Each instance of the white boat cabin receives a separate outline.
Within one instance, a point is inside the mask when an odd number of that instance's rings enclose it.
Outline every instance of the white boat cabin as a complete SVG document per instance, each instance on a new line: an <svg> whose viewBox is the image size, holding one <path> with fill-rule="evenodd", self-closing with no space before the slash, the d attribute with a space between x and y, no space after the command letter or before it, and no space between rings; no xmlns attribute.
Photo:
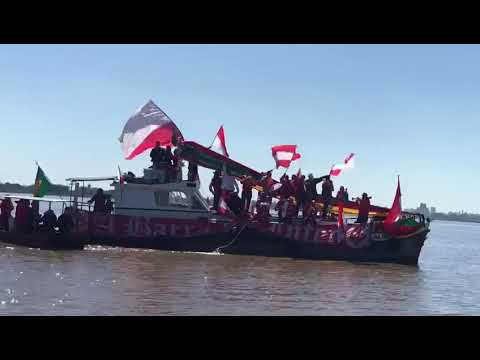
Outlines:
<svg viewBox="0 0 480 360"><path fill-rule="evenodd" d="M143 178L137 178L137 181L123 183L115 182L111 185L114 187L113 198L115 206L113 214L133 216L151 216L169 218L194 219L201 217L209 217L210 213L208 204L199 191L199 182L183 181L166 183L162 173L157 178L150 169L145 169Z"/></svg>

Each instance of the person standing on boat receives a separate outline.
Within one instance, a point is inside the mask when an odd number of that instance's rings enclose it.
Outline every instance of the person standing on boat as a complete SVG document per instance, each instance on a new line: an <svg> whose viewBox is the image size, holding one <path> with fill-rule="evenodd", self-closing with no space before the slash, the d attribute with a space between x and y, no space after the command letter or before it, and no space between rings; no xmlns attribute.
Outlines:
<svg viewBox="0 0 480 360"><path fill-rule="evenodd" d="M27 214L27 209L28 205L26 205L26 200L22 199L20 199L16 201L15 217L14 226L16 231L21 231L21 232L25 231L26 226Z"/></svg>
<svg viewBox="0 0 480 360"><path fill-rule="evenodd" d="M336 199L341 201L345 201L345 196L346 194L344 186L340 186L340 187L336 195Z"/></svg>
<svg viewBox="0 0 480 360"><path fill-rule="evenodd" d="M322 191L323 209L322 218L325 219L332 201L332 194L334 190L333 182L331 180L329 175L327 175L324 180L322 184Z"/></svg>
<svg viewBox="0 0 480 360"><path fill-rule="evenodd" d="M305 186L307 194L310 200L315 200L318 196L317 188L317 184L319 183L327 177L323 176L318 178L314 178L313 174L311 172L308 176L308 178L305 182Z"/></svg>
<svg viewBox="0 0 480 360"><path fill-rule="evenodd" d="M150 151L150 155L152 163L152 167L155 169L159 169L161 167L161 163L165 155L164 156L165 151L161 146L159 141L157 141L155 147Z"/></svg>
<svg viewBox="0 0 480 360"><path fill-rule="evenodd" d="M214 210L218 210L218 206L220 198L221 192L221 186L222 182L221 171L219 170L215 170L214 175L210 183L209 188L210 192L214 195L213 202L213 208Z"/></svg>
<svg viewBox="0 0 480 360"><path fill-rule="evenodd" d="M349 189L345 188L344 199L345 202L348 202L349 201L349 197L348 190Z"/></svg>
<svg viewBox="0 0 480 360"><path fill-rule="evenodd" d="M365 223L368 221L368 217L370 209L370 201L371 197L368 197L367 193L363 193L362 195L362 199L360 200L357 199L357 203L359 204L359 213L357 218L356 223Z"/></svg>
<svg viewBox="0 0 480 360"><path fill-rule="evenodd" d="M2 202L0 206L0 225L5 231L9 231L9 220L11 216L11 214L14 208L10 198L6 197L6 198L2 200Z"/></svg>
<svg viewBox="0 0 480 360"><path fill-rule="evenodd" d="M224 201L228 203L228 200L233 193L239 193L239 188L238 184L235 179L231 174L230 176L226 170L222 175L221 188Z"/></svg>
<svg viewBox="0 0 480 360"><path fill-rule="evenodd" d="M174 182L175 174L175 169L173 166L173 159L174 157L172 153L171 148L170 146L167 146L164 154L164 158L166 171L166 182Z"/></svg>
<svg viewBox="0 0 480 360"><path fill-rule="evenodd" d="M106 201L106 197L104 194L103 189L99 188L96 193L88 202L90 205L93 201L94 203L94 212L105 213L106 207L105 205Z"/></svg>
<svg viewBox="0 0 480 360"><path fill-rule="evenodd" d="M305 175L301 175L296 177L294 185L295 191L296 213L297 218L301 206L304 211L307 199L307 195L305 187Z"/></svg>
<svg viewBox="0 0 480 360"><path fill-rule="evenodd" d="M198 172L198 168L197 164L191 161L189 161L188 170L188 181L198 181L199 177Z"/></svg>
<svg viewBox="0 0 480 360"><path fill-rule="evenodd" d="M172 165L173 169L172 171L176 182L181 182L182 180L182 171L183 163L180 157L180 152L178 148L174 150L172 158Z"/></svg>
<svg viewBox="0 0 480 360"><path fill-rule="evenodd" d="M252 195L252 191L254 184L254 183L253 179L249 176L245 176L243 180L241 181L242 185L242 193L241 197L242 205L242 212L247 213L249 212L250 208L251 201Z"/></svg>

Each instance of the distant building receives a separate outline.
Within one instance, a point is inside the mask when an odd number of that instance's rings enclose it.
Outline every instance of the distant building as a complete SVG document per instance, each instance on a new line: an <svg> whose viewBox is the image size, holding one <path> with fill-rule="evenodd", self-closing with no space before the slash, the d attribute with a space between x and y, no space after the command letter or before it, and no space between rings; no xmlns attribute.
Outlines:
<svg viewBox="0 0 480 360"><path fill-rule="evenodd" d="M417 212L422 214L426 217L430 217L430 212L426 204L424 203L420 203L420 205L417 209Z"/></svg>

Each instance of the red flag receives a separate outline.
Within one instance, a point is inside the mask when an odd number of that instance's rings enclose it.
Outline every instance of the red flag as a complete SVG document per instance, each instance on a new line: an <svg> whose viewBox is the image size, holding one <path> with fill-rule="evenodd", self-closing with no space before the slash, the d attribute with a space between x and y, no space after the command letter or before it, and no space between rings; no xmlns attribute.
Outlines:
<svg viewBox="0 0 480 360"><path fill-rule="evenodd" d="M341 171L344 169L349 168L353 168L354 164L354 153L350 153L345 159L343 163L341 164L337 164L333 166L330 172L330 176L336 176L340 175Z"/></svg>
<svg viewBox="0 0 480 360"><path fill-rule="evenodd" d="M338 206L338 227L339 229L343 229L344 228L343 211L343 202L340 202Z"/></svg>
<svg viewBox="0 0 480 360"><path fill-rule="evenodd" d="M396 194L391 208L385 220L384 219L384 224L389 225L395 223L398 219L400 215L402 210L401 207L401 195L399 178L398 176L398 180Z"/></svg>
<svg viewBox="0 0 480 360"><path fill-rule="evenodd" d="M129 160L144 152L146 150L154 147L157 141L163 146L173 145L172 140L175 142L183 141L183 137L180 131L175 124L151 99L147 104L130 117L125 126L119 139L125 158Z"/></svg>
<svg viewBox="0 0 480 360"><path fill-rule="evenodd" d="M223 124L219 129L210 147L212 150L222 154L224 156L229 157L226 147L225 135L224 133Z"/></svg>
<svg viewBox="0 0 480 360"><path fill-rule="evenodd" d="M276 168L283 167L288 168L291 162L297 160L302 156L296 152L296 145L279 145L272 147L272 155L276 163Z"/></svg>

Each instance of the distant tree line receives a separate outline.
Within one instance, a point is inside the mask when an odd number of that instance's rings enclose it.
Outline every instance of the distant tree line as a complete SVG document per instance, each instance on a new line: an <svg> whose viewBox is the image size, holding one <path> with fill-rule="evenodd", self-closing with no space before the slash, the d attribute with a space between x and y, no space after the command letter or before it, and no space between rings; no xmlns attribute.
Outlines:
<svg viewBox="0 0 480 360"><path fill-rule="evenodd" d="M30 185L23 185L15 183L8 183L10 182L2 183L0 181L0 192L7 193L16 193L33 194L34 188L34 184ZM70 194L70 190L68 186L55 184L51 184L50 189L49 187L48 195L64 196L68 196ZM89 187L85 187L84 192L85 195L93 195L97 190L97 188ZM104 191L108 194L111 191Z"/></svg>

